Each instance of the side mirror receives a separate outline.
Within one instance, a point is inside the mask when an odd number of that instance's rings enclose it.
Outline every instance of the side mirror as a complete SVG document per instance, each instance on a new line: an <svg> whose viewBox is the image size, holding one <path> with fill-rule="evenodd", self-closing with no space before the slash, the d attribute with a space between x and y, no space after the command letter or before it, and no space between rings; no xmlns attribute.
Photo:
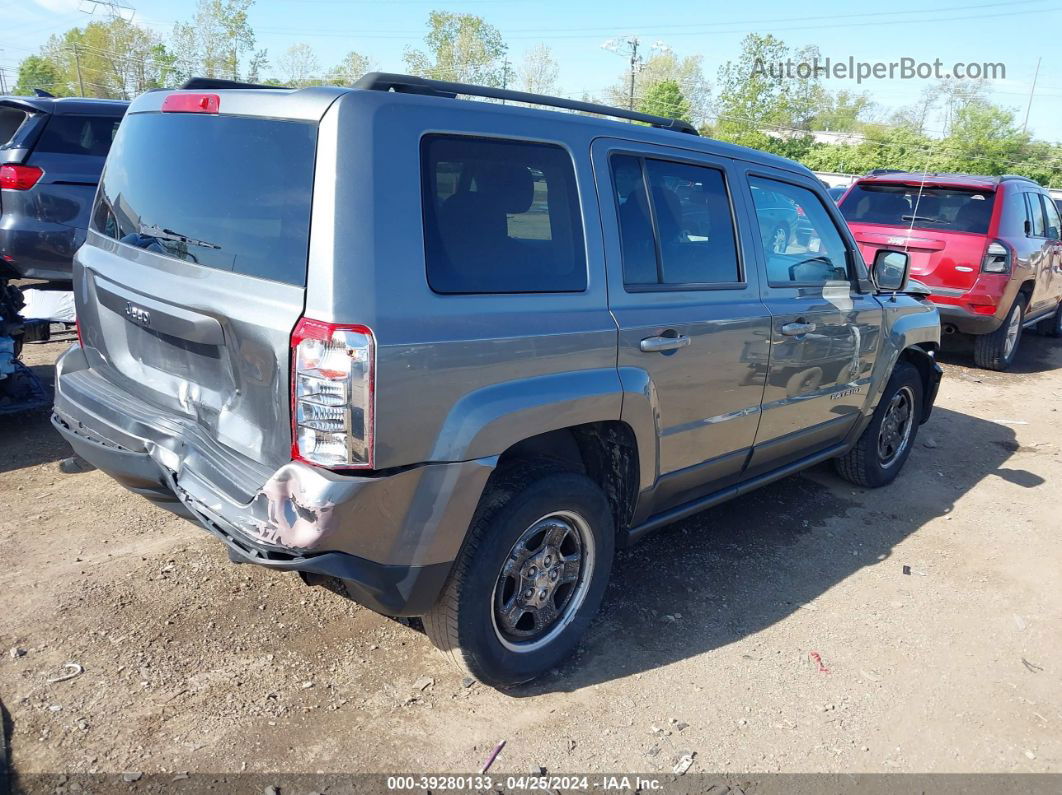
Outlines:
<svg viewBox="0 0 1062 795"><path fill-rule="evenodd" d="M889 250L879 250L875 256L872 269L873 280L880 291L887 292L899 292L906 286L910 264L909 255L904 252Z"/></svg>

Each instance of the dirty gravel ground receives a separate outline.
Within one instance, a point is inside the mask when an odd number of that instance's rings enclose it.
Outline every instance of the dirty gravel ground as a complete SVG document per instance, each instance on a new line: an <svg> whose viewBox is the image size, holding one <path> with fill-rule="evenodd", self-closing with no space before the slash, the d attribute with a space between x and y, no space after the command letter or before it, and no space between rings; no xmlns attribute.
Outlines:
<svg viewBox="0 0 1062 795"><path fill-rule="evenodd" d="M0 697L8 712L13 765L21 773L102 771L475 772L498 740L508 741L492 772L664 772L685 752L696 753L693 772L844 771L881 772L1062 771L1062 473L1062 342L1028 335L1013 373L974 370L967 352L949 354L938 408L896 485L874 492L851 488L824 465L660 532L618 559L604 609L574 661L537 684L507 693L463 682L420 633L289 576L229 563L222 547L203 531L128 494L99 471L65 476L56 465L68 450L44 417L0 419ZM47 376L63 344L28 346L27 359ZM48 685L69 660L84 666L82 676Z"/></svg>

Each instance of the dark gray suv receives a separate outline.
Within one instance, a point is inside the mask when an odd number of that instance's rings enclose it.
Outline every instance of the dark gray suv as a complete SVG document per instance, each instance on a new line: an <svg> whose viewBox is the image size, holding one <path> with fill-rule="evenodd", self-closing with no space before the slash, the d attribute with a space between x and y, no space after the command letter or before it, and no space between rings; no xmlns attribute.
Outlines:
<svg viewBox="0 0 1062 795"><path fill-rule="evenodd" d="M921 296L905 294L906 257L885 251L869 273L841 216L812 172L788 160L701 138L684 122L515 92L374 73L353 89L225 89L202 80L194 90L148 93L134 102L117 135L74 275L82 340L60 359L54 423L79 454L149 500L199 522L225 544L233 561L299 572L308 583L328 584L383 614L422 617L430 639L476 677L497 685L527 681L572 652L601 603L615 550L668 523L829 458L857 485L880 486L896 478L933 403L941 372L934 359L940 332L937 310ZM804 230L781 245L758 219L761 204L775 218L783 202ZM458 98L476 95L582 111L573 114ZM602 113L646 123L607 121Z"/></svg>
<svg viewBox="0 0 1062 795"><path fill-rule="evenodd" d="M90 212L105 159L128 102L92 99L37 97L0 97L0 278L26 278L70 282L73 255L85 240Z"/></svg>

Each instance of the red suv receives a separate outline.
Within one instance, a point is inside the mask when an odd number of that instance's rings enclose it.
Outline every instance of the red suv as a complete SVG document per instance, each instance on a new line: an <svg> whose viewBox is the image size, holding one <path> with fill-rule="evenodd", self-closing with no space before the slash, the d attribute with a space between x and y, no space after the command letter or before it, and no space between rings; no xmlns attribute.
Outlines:
<svg viewBox="0 0 1062 795"><path fill-rule="evenodd" d="M861 248L864 259L870 263L881 248L909 252L912 277L927 285L939 310L943 331L975 335L975 361L981 367L1003 371L1012 363L1023 329L1037 323L1041 332L1062 337L1062 250L1060 213L1045 189L1027 178L889 172L858 178L838 203Z"/></svg>

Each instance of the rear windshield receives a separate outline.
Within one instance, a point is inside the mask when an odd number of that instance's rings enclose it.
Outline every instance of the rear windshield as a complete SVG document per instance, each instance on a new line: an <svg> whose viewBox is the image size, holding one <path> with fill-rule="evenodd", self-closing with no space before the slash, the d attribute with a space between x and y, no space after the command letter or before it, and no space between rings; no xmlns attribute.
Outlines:
<svg viewBox="0 0 1062 795"><path fill-rule="evenodd" d="M923 188L919 196L919 186L863 184L856 183L840 206L843 217L850 223L867 223L893 226L966 232L980 234L987 233L995 197L994 192L928 186Z"/></svg>
<svg viewBox="0 0 1062 795"><path fill-rule="evenodd" d="M121 120L119 117L72 116L51 116L34 150L38 152L106 157L110 149Z"/></svg>
<svg viewBox="0 0 1062 795"><path fill-rule="evenodd" d="M122 242L191 263L300 286L305 286L317 126L304 122L200 114L154 113L128 115L117 134L103 177L91 225L96 231Z"/></svg>

